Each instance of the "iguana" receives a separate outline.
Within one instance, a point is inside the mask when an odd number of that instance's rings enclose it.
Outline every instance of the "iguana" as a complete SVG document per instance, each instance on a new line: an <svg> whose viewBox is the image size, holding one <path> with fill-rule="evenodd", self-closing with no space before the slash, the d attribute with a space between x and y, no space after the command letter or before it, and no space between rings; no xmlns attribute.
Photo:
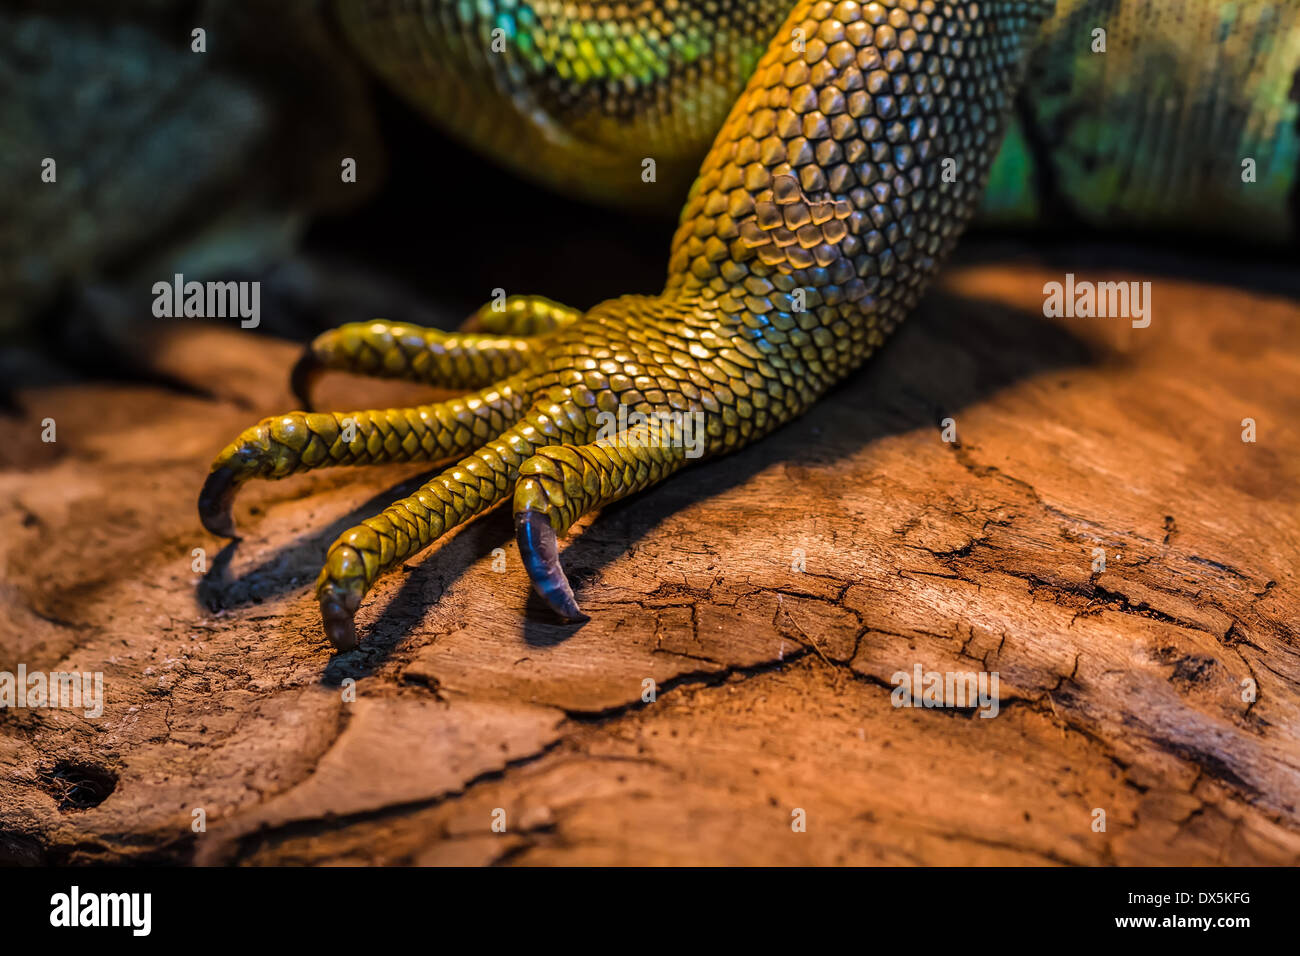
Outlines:
<svg viewBox="0 0 1300 956"><path fill-rule="evenodd" d="M1300 3L1145 0L876 0L681 0L574 3L547 0L338 0L338 18L368 63L439 122L499 161L560 188L634 206L648 178L679 176L706 149L671 243L667 281L660 295L616 297L584 312L535 296L516 296L481 309L455 333L381 321L351 324L318 336L293 373L305 409L310 381L326 367L466 389L465 397L416 407L334 413L291 411L248 428L217 456L199 499L202 522L213 534L235 536L231 505L241 483L333 465L453 460L416 492L342 534L329 549L316 586L326 635L341 650L357 645L354 614L378 576L416 554L452 528L509 499L522 559L538 593L566 620L584 619L558 560L556 539L587 513L662 481L690 462L682 425L696 415L703 426L705 457L738 449L794 418L874 353L913 307L977 210L1004 220L1063 214L1094 225L1152 224L1289 237L1295 224ZM519 224L545 239L545 224Z"/></svg>

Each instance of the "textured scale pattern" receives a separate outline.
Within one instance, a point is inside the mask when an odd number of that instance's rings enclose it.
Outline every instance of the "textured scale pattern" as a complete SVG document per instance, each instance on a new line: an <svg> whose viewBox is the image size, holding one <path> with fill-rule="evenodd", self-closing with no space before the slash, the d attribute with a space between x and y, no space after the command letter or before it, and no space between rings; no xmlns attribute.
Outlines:
<svg viewBox="0 0 1300 956"><path fill-rule="evenodd" d="M641 158L655 158L661 183L686 185L757 62L791 8L790 0L634 0L618 3L551 0L336 0L338 18L369 64L451 134L522 173L566 189L623 206L662 202L664 193L643 188Z"/></svg>
<svg viewBox="0 0 1300 956"><path fill-rule="evenodd" d="M1058 0L1055 15L1046 23L1030 61L1014 124L995 167L983 210L986 221L1030 223L1044 217L1064 227L1189 229L1211 236L1227 233L1279 242L1299 237L1300 195L1300 0ZM1105 29L1106 53L1093 53L1093 30ZM1242 164L1247 157L1256 162L1255 182L1243 182Z"/></svg>
<svg viewBox="0 0 1300 956"><path fill-rule="evenodd" d="M1300 0L1058 0L1034 42L1028 72L978 217L988 224L1052 222L1112 229L1139 226L1286 241L1300 237ZM509 0L335 0L340 19L365 59L402 95L484 154L560 188L624 205L655 205L686 185L778 26L793 7L791 0L651 0L623 4ZM655 158L666 190L649 189L639 178L644 157ZM1242 183L1241 162L1248 156L1258 164L1256 183ZM1093 53L1093 30L1106 30L1106 53ZM502 29L502 52L489 55L493 29Z"/></svg>
<svg viewBox="0 0 1300 956"><path fill-rule="evenodd" d="M561 182L577 171L589 190L640 190L638 156L652 148L683 158L705 132L713 140L687 198L670 251L667 282L660 295L617 297L583 312L531 295L485 306L456 334L377 322L344 327L319 337L294 373L303 404L312 376L327 367L481 390L456 402L345 414L290 413L249 428L218 456L200 498L200 514L210 531L233 536L232 501L242 482L329 465L458 458L411 495L342 534L330 547L316 586L326 633L339 649L356 645L354 614L378 577L484 510L510 500L523 562L539 594L566 620L583 618L558 559L557 537L585 514L663 480L689 463L681 436L660 424L672 415L700 416L705 457L737 449L798 416L832 385L870 357L911 310L980 204L1029 59L1053 28L1051 0L734 2L718 0L578 4L515 0L339 0L340 19L382 73L472 142ZM610 419L630 423L621 434L605 431Z"/></svg>
<svg viewBox="0 0 1300 956"><path fill-rule="evenodd" d="M802 413L827 387L866 360L910 309L977 204L1028 48L1046 4L1005 0L981 4L910 0L821 2L798 3L773 38L700 169L670 251L668 280L661 295L614 298L581 315L544 300L512 300L496 316L486 307L472 322L503 338L479 338L375 322L328 332L309 349L307 365L485 386L485 391L458 403L350 413L357 432L349 445L339 438L342 417L300 412L265 421L238 438L215 462L199 506L209 529L233 534L230 507L235 489L249 476L275 477L320 465L433 458L454 449L465 456L410 495L340 536L328 551L317 588L327 635L341 648L355 645L354 613L379 575L416 554L450 529L511 496L523 559L538 590L566 619L582 617L556 557L555 537L587 512L663 479L688 462L682 446L661 430L643 425L612 437L600 435L602 414L701 414L706 456L736 449ZM952 160L959 175L941 177L942 159ZM665 9L711 9L667 3ZM509 373L499 384L483 378Z"/></svg>
<svg viewBox="0 0 1300 956"><path fill-rule="evenodd" d="M374 322L348 324L319 335L299 366L307 375L327 368L348 370L363 374L435 384L455 388L466 388L497 380L523 367L531 347L527 339L499 337L469 333L457 335L402 323Z"/></svg>

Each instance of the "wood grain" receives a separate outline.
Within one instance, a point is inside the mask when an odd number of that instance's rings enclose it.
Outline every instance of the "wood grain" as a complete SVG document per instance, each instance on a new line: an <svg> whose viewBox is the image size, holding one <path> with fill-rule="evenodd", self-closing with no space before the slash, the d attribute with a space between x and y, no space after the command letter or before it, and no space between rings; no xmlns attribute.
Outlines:
<svg viewBox="0 0 1300 956"><path fill-rule="evenodd" d="M465 528L381 582L361 611L362 649L335 657L321 638L311 586L325 548L338 532L410 488L419 470L338 471L249 488L235 509L246 538L229 549L200 531L193 502L211 456L245 424L291 405L284 383L295 347L231 329L177 323L150 338L156 363L181 379L220 384L211 401L139 385L68 382L19 390L19 414L0 421L0 668L103 671L108 689L104 716L50 710L0 711L0 856L17 861L175 860L200 862L1121 864L1300 863L1300 602L1295 571L1300 535L1300 308L1294 298L1193 278L1093 268L1087 279L1151 279L1154 321L1142 330L1121 319L1044 319L1042 286L1067 271L1038 257L957 267L877 359L798 422L738 455L703 464L578 526L562 554L590 623L561 627L529 593L503 512ZM894 674L923 671L998 673L999 712L893 706ZM355 408L422 392L336 377L325 388L337 405ZM77 767L103 774L83 809L60 807ZM205 579L191 570L192 548L206 548L213 567ZM44 417L57 419L58 442L39 442ZM942 419L954 419L958 441L942 440ZM1257 442L1242 441L1244 418L1256 421Z"/></svg>

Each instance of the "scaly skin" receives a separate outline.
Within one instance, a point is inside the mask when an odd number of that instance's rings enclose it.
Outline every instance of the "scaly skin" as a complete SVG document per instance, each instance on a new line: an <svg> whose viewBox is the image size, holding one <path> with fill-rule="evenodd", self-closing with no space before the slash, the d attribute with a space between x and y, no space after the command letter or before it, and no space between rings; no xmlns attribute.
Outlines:
<svg viewBox="0 0 1300 956"><path fill-rule="evenodd" d="M1300 204L1300 3L1295 0L1058 0L1055 13L1039 34L1012 125L994 168L981 212L982 220L1026 224L1047 220L1065 229L1094 228L1114 231L1136 228L1201 234L1213 241L1229 235L1278 243L1296 239ZM1093 53L1093 30L1106 30L1106 53ZM1255 162L1255 181L1243 183L1242 164L1247 157Z"/></svg>
<svg viewBox="0 0 1300 956"><path fill-rule="evenodd" d="M613 204L657 207L669 195L680 196L763 53L792 8L792 0L635 0L625 3L594 2L581 4L552 0L336 0L337 19L370 66L448 132L519 172L553 186ZM647 189L642 179L642 158L654 158L661 189Z"/></svg>
<svg viewBox="0 0 1300 956"><path fill-rule="evenodd" d="M1296 0L1059 0L1035 39L1026 78L979 213L984 222L1030 224L1047 217L1060 226L1120 229L1132 226L1283 241L1296 238L1300 206L1300 2ZM444 128L519 172L576 193L624 205L659 205L692 175L793 0L641 0L576 4L557 0L335 0L339 20L370 67ZM661 189L641 181L645 158L655 158ZM1256 162L1256 181L1243 184L1241 165L1246 157ZM1093 52L1096 29L1106 30L1106 52Z"/></svg>
<svg viewBox="0 0 1300 956"><path fill-rule="evenodd" d="M803 1L790 12L725 121L690 193L671 249L668 280L662 294L611 299L580 315L555 306L553 326L527 345L482 345L497 358L523 356L522 369L461 405L351 413L358 433L351 445L340 440L341 417L296 413L261 422L218 456L199 503L204 523L214 532L231 535L230 504L238 482L332 464L421 459L454 448L466 456L405 498L340 536L330 548L316 587L327 635L340 650L355 646L354 613L380 574L407 560L450 529L512 497L520 554L539 593L566 619L582 618L558 560L555 538L583 514L667 478L689 461L672 435L640 425L613 436L600 434L601 412L696 413L703 415L706 457L737 449L804 412L828 387L867 360L911 309L978 204L1030 45L1049 3L1012 0L954 4L908 0L864 4ZM441 333L394 332L387 326L326 337L321 350L329 364L408 373L425 342L447 344ZM534 306L517 304L497 334L532 315ZM941 176L943 159L955 159L956 177ZM368 338L365 348L334 345Z"/></svg>

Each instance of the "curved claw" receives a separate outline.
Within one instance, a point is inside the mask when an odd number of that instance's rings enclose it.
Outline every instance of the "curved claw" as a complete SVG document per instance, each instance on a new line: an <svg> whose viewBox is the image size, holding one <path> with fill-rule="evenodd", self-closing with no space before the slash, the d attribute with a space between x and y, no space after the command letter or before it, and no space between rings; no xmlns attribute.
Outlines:
<svg viewBox="0 0 1300 956"><path fill-rule="evenodd" d="M290 387L301 409L309 412L314 410L310 396L313 385L319 378L325 367L318 356L308 347L295 363L290 376Z"/></svg>
<svg viewBox="0 0 1300 956"><path fill-rule="evenodd" d="M578 607L568 580L559 562L555 531L548 517L543 512L527 510L515 515L516 537L523 562L536 591L559 616L569 622L583 622L590 619Z"/></svg>
<svg viewBox="0 0 1300 956"><path fill-rule="evenodd" d="M354 649L358 643L354 620L355 606L350 611L347 606L350 602L345 597L341 598L329 588L320 593L319 601L323 625L327 637L338 651L343 652Z"/></svg>
<svg viewBox="0 0 1300 956"><path fill-rule="evenodd" d="M232 539L238 537L233 518L233 502L238 485L235 479L235 471L228 466L223 465L214 469L208 476L199 495L198 508L200 518L203 525L208 531L218 536Z"/></svg>

